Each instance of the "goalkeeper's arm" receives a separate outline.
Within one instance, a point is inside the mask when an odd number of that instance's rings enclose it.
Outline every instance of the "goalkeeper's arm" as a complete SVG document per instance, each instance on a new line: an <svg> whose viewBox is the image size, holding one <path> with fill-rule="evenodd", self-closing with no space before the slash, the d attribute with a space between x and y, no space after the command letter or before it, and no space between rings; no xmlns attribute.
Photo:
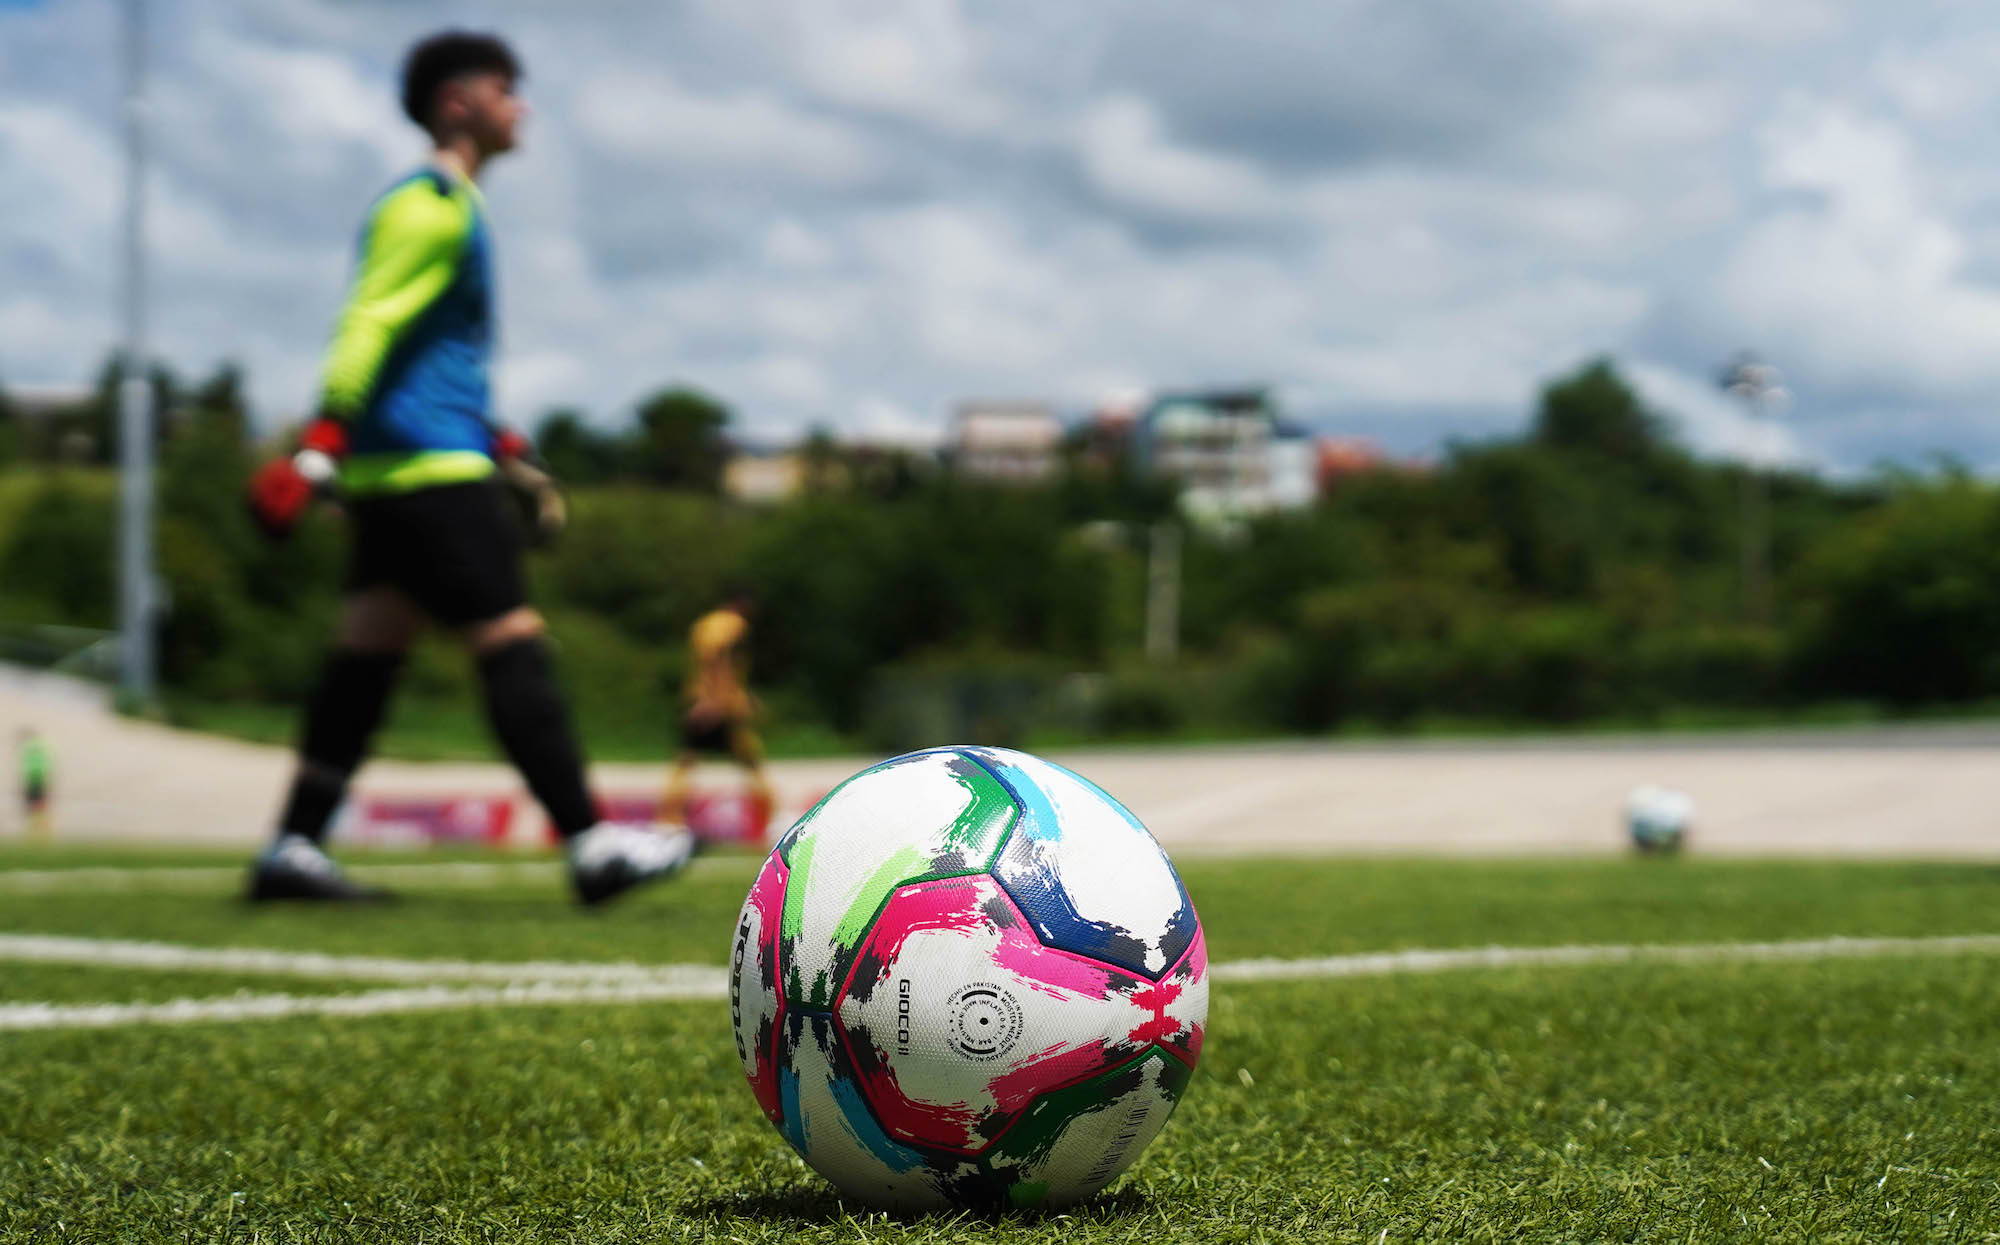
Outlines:
<svg viewBox="0 0 2000 1245"><path fill-rule="evenodd" d="M567 502L554 478L543 465L534 460L532 446L522 434L510 429L496 429L492 443L492 456L501 479L520 501L531 522L533 541L537 546L554 542L566 525L568 514Z"/></svg>

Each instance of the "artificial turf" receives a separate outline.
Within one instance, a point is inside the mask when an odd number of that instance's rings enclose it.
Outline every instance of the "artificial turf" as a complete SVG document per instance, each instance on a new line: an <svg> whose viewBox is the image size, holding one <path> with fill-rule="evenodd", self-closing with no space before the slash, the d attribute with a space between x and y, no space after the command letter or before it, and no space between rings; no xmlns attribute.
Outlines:
<svg viewBox="0 0 2000 1245"><path fill-rule="evenodd" d="M841 1204L762 1120L735 1064L726 1005L713 1000L0 1033L0 1240L737 1241L1993 1240L2000 1226L2000 956L1968 954L1770 963L1626 964L1217 985L1201 1070L1172 1124L1111 1194L1061 1217L893 1219ZM1496 862L1187 860L1182 867L1218 960L1422 946L1768 939L1999 932L2000 875L1972 866L1685 861ZM404 956L718 962L752 864L726 858L608 912L574 912L551 880L414 890L393 909L253 912L214 890L129 891L109 903L85 888L0 892L0 930ZM369 984L0 964L0 1001L130 1001L249 988L304 993Z"/></svg>
<svg viewBox="0 0 2000 1245"><path fill-rule="evenodd" d="M1203 919L1211 958L1294 957L1401 948L1627 942L1693 942L1820 937L2000 933L2000 866L1956 863L1874 863L1665 859L1354 860L1191 857L1178 865ZM554 859L514 865L496 881L438 879L416 885L398 905L328 912L298 907L252 907L230 899L242 857L204 854L178 863L212 872L189 880L166 873L156 890L105 889L99 884L13 890L3 881L17 857L0 850L0 931L378 955L724 963L733 921L759 860L747 855L703 856L683 879L599 911L573 912ZM347 853L359 877L395 882L397 870L428 856ZM87 852L74 858L88 867L116 868L129 862L121 853ZM61 857L38 851L22 857L40 874ZM156 867L171 860L149 852L130 863Z"/></svg>
<svg viewBox="0 0 2000 1245"><path fill-rule="evenodd" d="M347 993L364 987L351 980L288 976L278 980L269 975L198 971L141 971L107 966L29 963L0 963L0 1005L24 1003L80 1004L117 1003L161 1003L184 998L213 998L237 994L279 991L295 995Z"/></svg>

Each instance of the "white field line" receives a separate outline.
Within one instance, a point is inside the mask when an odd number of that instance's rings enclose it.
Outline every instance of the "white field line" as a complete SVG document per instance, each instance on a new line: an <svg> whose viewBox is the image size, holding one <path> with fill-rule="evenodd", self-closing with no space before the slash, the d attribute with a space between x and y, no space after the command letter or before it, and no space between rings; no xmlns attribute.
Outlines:
<svg viewBox="0 0 2000 1245"><path fill-rule="evenodd" d="M54 1005L41 1003L0 1006L0 1030L93 1028L277 1019L299 1016L368 1016L421 1011L582 1004L624 1004L667 1000L720 998L726 993L722 970L714 969L711 980L679 982L668 980L581 984L548 981L465 987L425 986L328 996L298 996L286 994L252 994L206 999L183 999L153 1004Z"/></svg>
<svg viewBox="0 0 2000 1245"><path fill-rule="evenodd" d="M208 890L240 885L246 875L246 867L165 866L161 867L84 867L44 870L0 870L0 892ZM387 884L465 886L484 886L507 881L539 882L561 878L561 864L551 861L475 862L356 865L352 871L356 876Z"/></svg>
<svg viewBox="0 0 2000 1245"><path fill-rule="evenodd" d="M564 1004L610 1004L726 997L726 970L700 965L486 964L323 956L283 952L214 950L145 943L101 943L80 939L38 939L72 957L86 948L115 948L128 959L60 960L159 969L214 968L217 956L253 957L229 960L229 970L311 976L401 978L414 970L473 970L472 979L503 981L502 985L452 988L438 985L333 996L240 995L152 1004L0 1005L0 1030L241 1021L303 1015L362 1016L422 1010ZM1925 938L1835 938L1778 942L1670 945L1656 944L1419 950L1290 960L1263 959L1217 963L1209 971L1215 980L1248 982L1413 974L1460 970L1640 962L1682 963L1770 961L2000 953L2000 934ZM0 940L0 957L56 962L48 955L6 955L7 950L29 948L30 938Z"/></svg>
<svg viewBox="0 0 2000 1245"><path fill-rule="evenodd" d="M78 867L52 870L13 870L0 873L0 892L105 891L210 889L216 886L241 882L246 874L244 868L196 867L125 868L99 867Z"/></svg>
<svg viewBox="0 0 2000 1245"><path fill-rule="evenodd" d="M247 948L205 948L162 943L52 936L0 934L0 960L99 967L422 983L463 982L556 982L572 984L607 982L684 983L719 978L722 970L693 965L643 965L630 963L526 962L518 963L347 956Z"/></svg>
<svg viewBox="0 0 2000 1245"><path fill-rule="evenodd" d="M1873 958L1895 956L2000 953L2000 934L1914 938L1833 938L1771 942L1688 944L1569 945L1535 948L1492 947L1445 950L1414 950L1300 959L1254 959L1210 965L1210 978L1221 981L1267 981L1425 973L1467 969L1585 965L1633 962L1696 963L1726 961L1772 961L1806 959Z"/></svg>

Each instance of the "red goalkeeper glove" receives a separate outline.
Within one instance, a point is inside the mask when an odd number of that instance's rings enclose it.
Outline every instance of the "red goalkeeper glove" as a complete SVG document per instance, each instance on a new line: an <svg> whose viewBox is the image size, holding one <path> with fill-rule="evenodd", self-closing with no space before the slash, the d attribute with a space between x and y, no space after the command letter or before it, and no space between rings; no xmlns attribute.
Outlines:
<svg viewBox="0 0 2000 1245"><path fill-rule="evenodd" d="M345 427L332 419L320 418L309 424L301 438L300 449L292 455L263 465L251 478L247 500L252 517L268 537L280 540L290 535L313 499L330 483L337 471L338 461L346 453L347 443Z"/></svg>
<svg viewBox="0 0 2000 1245"><path fill-rule="evenodd" d="M528 438L521 433L510 428L501 428L494 431L491 442L491 455L496 462L503 464L509 460L524 459L532 456L533 448Z"/></svg>

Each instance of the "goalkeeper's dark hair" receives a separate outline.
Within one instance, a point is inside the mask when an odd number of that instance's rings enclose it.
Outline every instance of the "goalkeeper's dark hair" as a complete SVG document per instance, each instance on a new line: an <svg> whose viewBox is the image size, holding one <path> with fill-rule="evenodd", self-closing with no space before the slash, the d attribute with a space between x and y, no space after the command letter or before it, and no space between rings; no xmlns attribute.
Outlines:
<svg viewBox="0 0 2000 1245"><path fill-rule="evenodd" d="M447 30L431 35L414 45L405 58L402 77L402 105L408 117L427 129L439 86L464 74L489 72L503 74L511 81L521 79L524 71L512 50L499 36L461 30Z"/></svg>

